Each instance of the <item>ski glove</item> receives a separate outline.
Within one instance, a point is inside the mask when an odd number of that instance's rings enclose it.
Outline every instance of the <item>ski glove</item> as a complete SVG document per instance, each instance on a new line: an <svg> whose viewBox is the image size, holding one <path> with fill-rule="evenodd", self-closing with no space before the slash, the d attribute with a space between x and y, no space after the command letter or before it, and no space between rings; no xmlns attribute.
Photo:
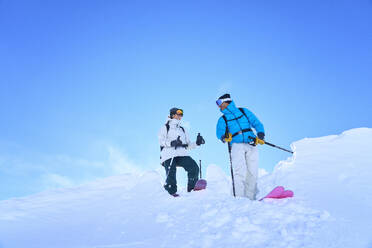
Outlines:
<svg viewBox="0 0 372 248"><path fill-rule="evenodd" d="M258 134L257 132L257 137L255 139L255 145L259 144L261 145L265 144L264 138L265 134L261 132L259 132Z"/></svg>
<svg viewBox="0 0 372 248"><path fill-rule="evenodd" d="M196 145L200 146L201 144L205 144L205 140L203 138L200 134L199 132L196 140Z"/></svg>
<svg viewBox="0 0 372 248"><path fill-rule="evenodd" d="M231 133L228 133L224 134L221 138L221 139L223 143L227 142L231 142L232 140L232 134Z"/></svg>
<svg viewBox="0 0 372 248"><path fill-rule="evenodd" d="M187 145L183 145L181 139L180 141L180 136L177 136L179 137L175 140L171 141L170 145L172 146L170 147L175 147L176 150L178 147L185 147L186 149Z"/></svg>

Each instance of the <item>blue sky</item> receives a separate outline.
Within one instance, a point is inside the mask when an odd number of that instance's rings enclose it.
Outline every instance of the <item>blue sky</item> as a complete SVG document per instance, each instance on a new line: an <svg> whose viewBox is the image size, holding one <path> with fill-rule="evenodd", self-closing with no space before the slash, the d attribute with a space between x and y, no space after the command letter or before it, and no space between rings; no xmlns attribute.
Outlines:
<svg viewBox="0 0 372 248"><path fill-rule="evenodd" d="M215 138L215 126L220 113L215 104L215 99L224 93L230 93L238 106L249 108L265 124L267 141L288 148L292 142L307 137L316 137L340 133L351 128L372 127L372 30L372 0L350 1L165 1L33 1L1 0L0 8L0 199L26 195L54 187L69 186L134 169L160 169L157 134L171 107L184 108L184 120L194 140L198 131L205 137L206 146L190 154L197 160L202 159L203 164L216 164L228 171L229 161L226 147ZM260 149L260 167L270 171L278 161L288 158L288 154L263 145Z"/></svg>

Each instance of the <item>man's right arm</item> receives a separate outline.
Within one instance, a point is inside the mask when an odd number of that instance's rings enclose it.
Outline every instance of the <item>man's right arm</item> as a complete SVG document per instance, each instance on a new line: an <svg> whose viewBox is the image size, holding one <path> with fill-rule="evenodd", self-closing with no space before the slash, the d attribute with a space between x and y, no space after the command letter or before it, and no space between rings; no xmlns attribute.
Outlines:
<svg viewBox="0 0 372 248"><path fill-rule="evenodd" d="M219 140L222 140L222 137L225 135L226 131L226 124L223 118L224 117L220 117L217 123L216 131L216 135Z"/></svg>

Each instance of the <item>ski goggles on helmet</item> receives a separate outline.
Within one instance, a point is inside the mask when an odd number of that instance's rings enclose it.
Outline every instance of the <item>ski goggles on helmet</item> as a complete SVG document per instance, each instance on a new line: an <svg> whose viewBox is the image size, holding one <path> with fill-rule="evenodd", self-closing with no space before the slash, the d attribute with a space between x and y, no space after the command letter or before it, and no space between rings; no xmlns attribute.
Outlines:
<svg viewBox="0 0 372 248"><path fill-rule="evenodd" d="M178 109L176 112L177 115L182 116L183 116L183 110L182 109Z"/></svg>
<svg viewBox="0 0 372 248"><path fill-rule="evenodd" d="M216 103L218 107L222 105L223 102L231 101L231 99L229 98L226 98L222 99L218 99L216 102Z"/></svg>

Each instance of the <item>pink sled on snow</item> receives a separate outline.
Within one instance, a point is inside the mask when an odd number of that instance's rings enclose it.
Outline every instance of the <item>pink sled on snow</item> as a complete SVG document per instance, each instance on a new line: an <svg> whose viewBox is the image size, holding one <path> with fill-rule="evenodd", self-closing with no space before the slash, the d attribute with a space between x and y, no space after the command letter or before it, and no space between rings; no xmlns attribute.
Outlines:
<svg viewBox="0 0 372 248"><path fill-rule="evenodd" d="M264 197L259 200L260 201L267 198L277 199L281 199L286 198L293 197L294 195L293 191L289 190L285 190L283 186L277 186L269 193Z"/></svg>

